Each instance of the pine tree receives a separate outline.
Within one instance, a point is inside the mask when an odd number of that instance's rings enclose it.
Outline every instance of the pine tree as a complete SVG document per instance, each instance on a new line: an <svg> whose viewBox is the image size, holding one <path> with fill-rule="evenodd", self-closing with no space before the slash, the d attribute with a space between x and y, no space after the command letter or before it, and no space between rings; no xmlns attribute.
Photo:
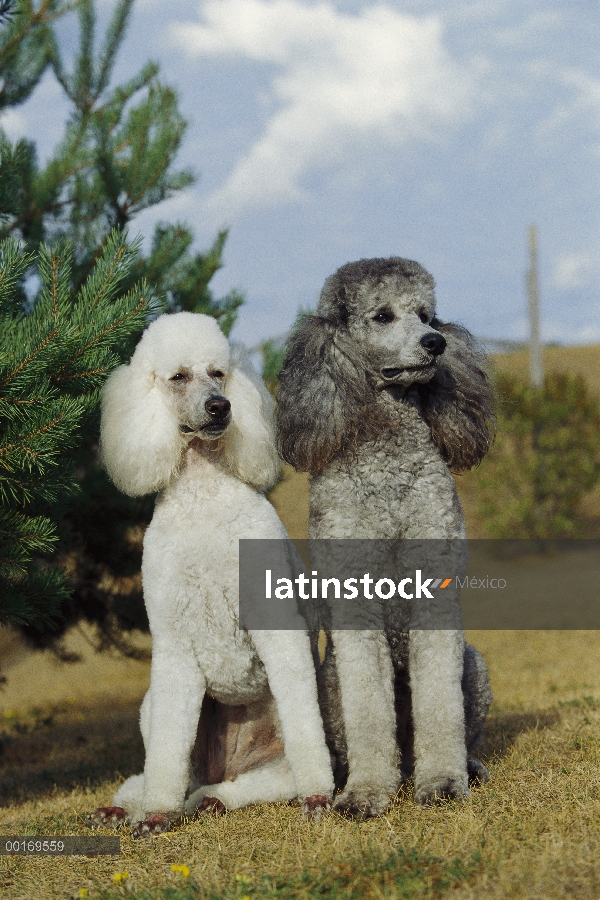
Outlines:
<svg viewBox="0 0 600 900"><path fill-rule="evenodd" d="M145 284L122 295L120 290L131 269L136 250L115 232L110 236L98 262L75 298L70 287L72 262L70 248L66 243L51 250L41 247L38 264L42 285L38 300L30 315L22 315L16 287L33 259L9 238L0 245L0 623L33 624L38 628L51 627L69 590L62 570L41 563L40 555L51 552L59 534L51 510L56 503L76 493L72 450L78 445L81 430L98 403L98 388L119 357L114 351L133 333L137 333L156 306L151 292Z"/></svg>
<svg viewBox="0 0 600 900"><path fill-rule="evenodd" d="M158 203L192 183L192 173L171 170L185 129L174 91L161 83L157 65L150 62L127 84L112 86L111 78L134 0L118 0L108 29L97 47L94 0L40 0L15 0L6 25L0 29L0 110L26 100L47 67L51 66L72 107L63 140L44 167L39 166L34 143L22 140L13 145L0 132L0 237L17 237L25 249L19 254L12 243L6 284L10 284L0 314L13 323L2 346L2 364L14 367L22 330L33 326L48 309L48 261L57 252L66 260L66 239L74 249L61 268L61 301L65 308L63 324L68 331L68 307L74 312L97 270L115 250L115 228L123 229L143 210ZM19 511L23 528L18 554L14 541L2 556L8 568L0 576L20 585L22 605L15 599L4 617L25 623L20 629L36 646L54 645L69 625L83 617L97 626L100 646L117 645L130 652L122 630L146 626L139 576L141 537L152 510L153 498L134 500L119 495L97 463L98 387L108 368L129 356L148 310L131 320L129 328L115 331L108 361L96 360L102 374L79 394L50 367L42 380L53 399L76 404L71 431L43 463L32 482L30 502L0 492L0 504L9 532ZM133 285L147 280L167 311L188 310L212 314L228 334L243 298L237 291L216 300L209 284L220 265L227 232L221 231L206 254L192 251L193 236L186 224L158 224L148 253L135 256L121 243L128 263L119 269L118 297L142 296ZM70 71L64 62L51 21L74 8L79 19L80 45ZM50 569L48 553L53 545L67 576ZM27 472L27 448L17 449L17 471ZM41 377L45 356L23 367ZM32 269L36 269L43 287L31 297ZM48 587L43 604L35 580L43 577ZM2 440L12 425L6 413L0 424ZM43 250L37 263L36 252L43 241L61 250ZM51 613L55 614L54 631L45 626ZM27 537L27 528L36 529L36 542ZM49 485L58 477L62 487L53 491ZM110 302L118 315L117 293ZM26 598L24 584L33 585Z"/></svg>
<svg viewBox="0 0 600 900"><path fill-rule="evenodd" d="M29 250L35 250L42 240L52 242L66 235L75 247L73 277L75 290L82 284L114 227L125 228L138 213L163 201L194 182L192 172L171 172L186 126L179 112L176 91L160 83L158 66L151 62L125 84L111 87L110 83L118 52L124 38L134 0L119 0L101 45L97 50L94 0L76 0L81 38L72 71L67 71L50 22L70 8L64 0L44 0L36 10L30 0L16 0L10 24L0 31L0 77L13 88L0 91L0 110L27 99L45 68L50 64L72 107L64 139L44 168L38 166L34 144L22 140L11 149L5 137L0 176L10 187L11 203L3 205L4 222L0 227L0 237L11 235L23 238ZM184 224L158 224L148 256L140 256L130 275L130 284L144 277L164 295L169 310L203 311L216 317L227 334L244 299L236 290L216 301L208 286L220 264L227 231L220 232L208 253L192 253L193 234Z"/></svg>

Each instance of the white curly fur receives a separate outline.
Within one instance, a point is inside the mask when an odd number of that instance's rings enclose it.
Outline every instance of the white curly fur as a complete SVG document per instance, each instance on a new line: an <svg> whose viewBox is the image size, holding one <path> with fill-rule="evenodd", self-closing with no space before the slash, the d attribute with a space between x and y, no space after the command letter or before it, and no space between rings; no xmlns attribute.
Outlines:
<svg viewBox="0 0 600 900"><path fill-rule="evenodd" d="M263 800L332 796L333 778L318 705L314 668L306 631L252 632L240 631L238 619L238 541L242 538L287 538L286 533L274 510L261 492L276 480L279 468L271 421L270 398L237 366L231 364L229 344L212 317L184 312L160 317L145 332L129 364L118 368L108 380L102 397L101 456L111 477L120 489L133 496L160 490L152 521L145 535L142 571L144 595L153 641L151 685L141 710L141 723L146 753L145 774L126 781L113 801L134 820L165 812L171 820L186 809L189 814L208 792L231 808ZM190 759L205 693L228 705L253 704L270 708L286 752L280 760L223 785L199 786L191 782Z"/></svg>
<svg viewBox="0 0 600 900"><path fill-rule="evenodd" d="M219 446L222 461L240 479L262 490L268 489L278 478L280 465L274 442L272 422L272 402L268 392L260 390L247 374L234 365L230 368L230 348L216 321L209 316L183 312L173 315L160 317L148 327L129 364L121 366L112 373L103 390L101 452L102 460L112 480L126 494L137 496L162 490L177 471L188 442L179 431L177 422L164 401L161 385L179 368L212 368L228 372L224 392L232 405L232 421Z"/></svg>

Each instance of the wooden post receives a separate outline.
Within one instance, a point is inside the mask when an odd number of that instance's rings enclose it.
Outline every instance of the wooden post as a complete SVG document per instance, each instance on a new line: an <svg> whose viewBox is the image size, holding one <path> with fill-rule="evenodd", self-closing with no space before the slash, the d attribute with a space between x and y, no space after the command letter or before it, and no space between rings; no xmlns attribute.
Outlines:
<svg viewBox="0 0 600 900"><path fill-rule="evenodd" d="M540 389L543 385L544 376L543 369L543 364L540 341L539 318L539 297L537 267L537 238L536 227L532 225L529 229L529 239L530 267L527 274L527 285L529 305L530 334L529 343L530 378L533 388Z"/></svg>

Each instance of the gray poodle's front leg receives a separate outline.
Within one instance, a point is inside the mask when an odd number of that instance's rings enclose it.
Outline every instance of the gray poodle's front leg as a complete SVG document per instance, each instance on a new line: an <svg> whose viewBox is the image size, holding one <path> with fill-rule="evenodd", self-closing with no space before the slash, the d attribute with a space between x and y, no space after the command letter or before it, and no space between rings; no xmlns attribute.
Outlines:
<svg viewBox="0 0 600 900"><path fill-rule="evenodd" d="M381 814L397 791L399 779L393 683L394 679L389 645L383 632L371 631L333 631L332 637L339 680L346 736L349 773L345 789L334 804L335 809L358 819Z"/></svg>
<svg viewBox="0 0 600 900"><path fill-rule="evenodd" d="M469 796L463 698L461 683L463 672L464 640L463 632L456 630L413 630L409 636L409 667L414 725L415 767L414 771L415 799L422 804L443 798L460 799Z"/></svg>

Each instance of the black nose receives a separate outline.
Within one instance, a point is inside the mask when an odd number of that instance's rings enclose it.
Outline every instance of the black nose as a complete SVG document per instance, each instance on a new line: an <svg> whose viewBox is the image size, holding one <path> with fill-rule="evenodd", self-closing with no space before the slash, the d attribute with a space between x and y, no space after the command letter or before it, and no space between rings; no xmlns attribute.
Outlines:
<svg viewBox="0 0 600 900"><path fill-rule="evenodd" d="M229 400L223 397L212 397L205 404L206 411L216 420L221 421L225 419L229 413L231 408L231 405Z"/></svg>
<svg viewBox="0 0 600 900"><path fill-rule="evenodd" d="M444 353L446 346L446 339L440 333L432 331L422 337L420 341L421 346L429 353L433 356L438 356Z"/></svg>

